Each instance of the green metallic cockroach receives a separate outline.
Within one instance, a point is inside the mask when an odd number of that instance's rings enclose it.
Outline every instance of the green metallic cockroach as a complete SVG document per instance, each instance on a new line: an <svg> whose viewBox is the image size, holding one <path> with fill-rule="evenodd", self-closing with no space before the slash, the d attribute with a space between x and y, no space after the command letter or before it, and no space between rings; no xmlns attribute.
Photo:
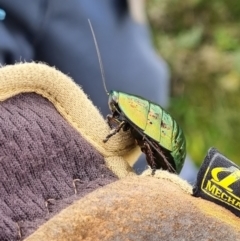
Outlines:
<svg viewBox="0 0 240 241"><path fill-rule="evenodd" d="M98 46L94 32L90 21L88 19L92 33L98 56L104 87L106 92L109 96L108 104L112 114L107 116L107 121L112 130L108 136L102 141L107 142L110 138L121 130L125 131L130 130L137 143L140 147L143 153L145 153L147 162L152 169L154 175L155 169L162 169L170 171L168 172L180 173L186 156L186 143L183 131L174 119L162 107L157 104L135 95L133 95L118 91L112 91L108 92L106 87L103 66Z"/></svg>

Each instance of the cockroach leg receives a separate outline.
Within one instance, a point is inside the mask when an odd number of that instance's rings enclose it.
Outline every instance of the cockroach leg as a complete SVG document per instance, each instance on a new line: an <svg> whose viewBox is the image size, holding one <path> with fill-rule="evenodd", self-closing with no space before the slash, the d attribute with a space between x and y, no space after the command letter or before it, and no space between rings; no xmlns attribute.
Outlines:
<svg viewBox="0 0 240 241"><path fill-rule="evenodd" d="M109 139L110 138L120 131L123 127L125 125L125 121L122 121L118 126L110 131L109 135L107 135L105 139L103 141L105 144Z"/></svg>

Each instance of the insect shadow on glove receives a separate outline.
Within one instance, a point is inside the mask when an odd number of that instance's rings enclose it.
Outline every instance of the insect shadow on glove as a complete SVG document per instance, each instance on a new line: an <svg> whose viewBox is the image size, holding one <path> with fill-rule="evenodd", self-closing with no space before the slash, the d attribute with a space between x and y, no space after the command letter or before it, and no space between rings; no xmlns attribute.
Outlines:
<svg viewBox="0 0 240 241"><path fill-rule="evenodd" d="M88 20L93 37L101 70L102 79L105 91L109 97L108 104L112 114L107 115L107 122L111 129L110 133L106 137L103 141L105 143L113 136L121 130L126 131L130 131L137 144L140 146L142 152L145 153L147 162L152 169L152 175L155 174L156 169L162 169L174 173L180 173L183 166L186 155L186 142L184 134L182 130L175 120L159 105L143 98L139 96L133 95L118 91L112 91L108 92L106 87L105 76L102 62L99 49L91 22Z"/></svg>

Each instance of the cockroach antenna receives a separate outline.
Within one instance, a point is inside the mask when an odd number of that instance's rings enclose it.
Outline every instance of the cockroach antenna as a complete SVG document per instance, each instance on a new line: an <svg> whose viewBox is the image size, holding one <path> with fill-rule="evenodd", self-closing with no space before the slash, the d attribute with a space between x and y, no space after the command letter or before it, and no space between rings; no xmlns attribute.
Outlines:
<svg viewBox="0 0 240 241"><path fill-rule="evenodd" d="M103 84L105 91L107 94L108 96L109 94L109 93L107 89L106 84L105 75L102 61L98 45L94 31L90 20L88 19L89 24L92 34L96 50L97 54L100 67L101 73Z"/></svg>

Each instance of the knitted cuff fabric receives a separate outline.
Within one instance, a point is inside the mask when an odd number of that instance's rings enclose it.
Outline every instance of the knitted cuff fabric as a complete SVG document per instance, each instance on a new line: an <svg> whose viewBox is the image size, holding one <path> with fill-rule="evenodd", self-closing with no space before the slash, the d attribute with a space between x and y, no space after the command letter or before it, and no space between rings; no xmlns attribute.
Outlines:
<svg viewBox="0 0 240 241"><path fill-rule="evenodd" d="M74 129L62 118L51 103L37 94L32 93L28 94L21 94L3 102L0 106L1 117L0 118L0 163L1 167L0 172L0 193L1 197L0 204L1 219L0 224L0 240L18 240L18 238L25 238L41 224L75 200L98 188L116 180L117 176L107 168L104 162L104 158Z"/></svg>

